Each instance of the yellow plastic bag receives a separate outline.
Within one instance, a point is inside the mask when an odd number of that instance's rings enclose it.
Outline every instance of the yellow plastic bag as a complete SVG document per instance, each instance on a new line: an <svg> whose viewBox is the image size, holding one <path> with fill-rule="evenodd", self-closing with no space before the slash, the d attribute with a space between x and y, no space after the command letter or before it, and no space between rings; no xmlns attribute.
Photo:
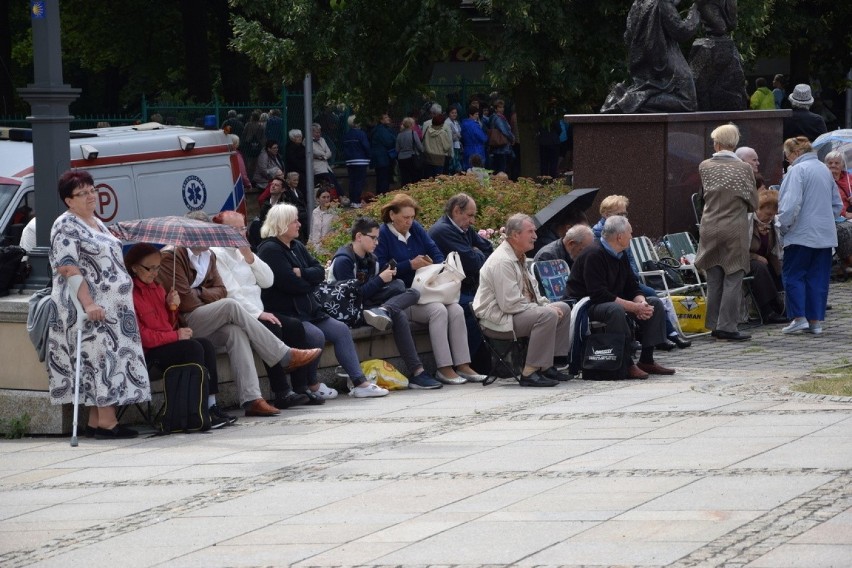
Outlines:
<svg viewBox="0 0 852 568"><path fill-rule="evenodd" d="M706 301L704 297L696 296L672 296L671 298L682 330L686 333L703 333L708 331L705 326L706 320Z"/></svg>
<svg viewBox="0 0 852 568"><path fill-rule="evenodd" d="M391 364L386 361L378 359L371 359L361 363L361 368L366 378L375 383L380 387L390 390L403 390L408 388L408 379Z"/></svg>

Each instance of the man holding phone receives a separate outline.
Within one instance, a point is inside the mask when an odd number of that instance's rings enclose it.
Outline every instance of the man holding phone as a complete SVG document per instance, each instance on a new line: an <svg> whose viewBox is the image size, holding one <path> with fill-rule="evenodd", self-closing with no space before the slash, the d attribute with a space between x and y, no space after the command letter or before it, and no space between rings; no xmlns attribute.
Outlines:
<svg viewBox="0 0 852 568"><path fill-rule="evenodd" d="M402 281L395 278L397 269L395 260L391 258L385 267L380 268L374 252L379 238L379 225L376 220L361 217L354 222L351 231L352 243L339 248L332 260L332 273L335 280L355 279L359 282L364 309L363 315L366 322L380 331L392 328L397 348L411 376L409 380L410 388L435 389L443 385L426 372L419 358L406 313L407 308L416 304L419 298L419 291L407 289Z"/></svg>

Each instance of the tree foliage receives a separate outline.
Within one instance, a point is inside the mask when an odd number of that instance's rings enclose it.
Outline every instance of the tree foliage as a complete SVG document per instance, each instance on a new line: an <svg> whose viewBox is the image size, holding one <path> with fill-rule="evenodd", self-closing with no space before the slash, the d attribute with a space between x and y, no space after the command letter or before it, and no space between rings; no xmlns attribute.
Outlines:
<svg viewBox="0 0 852 568"><path fill-rule="evenodd" d="M60 0L66 83L85 89L80 101L71 108L75 112L117 112L137 110L142 93L150 98L208 101L214 94L230 102L275 98L282 84L299 86L306 72L311 72L321 98L352 103L364 114L379 114L391 99L425 90L434 62L446 60L448 52L462 46L473 48L486 59L487 81L529 110L528 122L555 100L571 112L595 112L613 82L626 79L624 27L631 0L184 0L97 2L88 0ZM833 0L739 0L739 26L734 35L747 66L760 57L789 56L793 81L820 80L838 87L852 63L852 3ZM5 0L0 6L0 113L27 112L27 107L13 91L32 81L32 53L28 0ZM685 12L691 1L684 0L680 8Z"/></svg>

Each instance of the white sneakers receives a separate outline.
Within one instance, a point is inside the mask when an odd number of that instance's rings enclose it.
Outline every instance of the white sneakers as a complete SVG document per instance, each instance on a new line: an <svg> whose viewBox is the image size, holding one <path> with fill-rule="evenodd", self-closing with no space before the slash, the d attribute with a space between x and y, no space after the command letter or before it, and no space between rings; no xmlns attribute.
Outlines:
<svg viewBox="0 0 852 568"><path fill-rule="evenodd" d="M810 322L804 318L796 318L789 324L782 329L782 333L789 334L801 331L815 335L821 335L823 332L821 322Z"/></svg>
<svg viewBox="0 0 852 568"><path fill-rule="evenodd" d="M806 318L796 318L789 324L782 329L782 333L789 334L805 330L809 328L809 324Z"/></svg>
<svg viewBox="0 0 852 568"><path fill-rule="evenodd" d="M371 326L380 331L384 331L392 327L392 320L385 309L379 307L363 310L363 316L366 323Z"/></svg>
<svg viewBox="0 0 852 568"><path fill-rule="evenodd" d="M360 398L369 398L386 396L389 392L388 390L380 387L375 384L368 381L366 381L357 386L352 388L349 392L349 397Z"/></svg>

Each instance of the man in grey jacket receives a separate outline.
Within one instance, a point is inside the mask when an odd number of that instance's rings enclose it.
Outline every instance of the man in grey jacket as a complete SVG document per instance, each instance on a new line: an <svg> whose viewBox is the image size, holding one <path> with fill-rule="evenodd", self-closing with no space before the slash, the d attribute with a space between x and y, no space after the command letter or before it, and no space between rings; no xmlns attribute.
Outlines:
<svg viewBox="0 0 852 568"><path fill-rule="evenodd" d="M569 354L570 307L564 302L550 303L540 295L525 268L525 254L533 249L536 238L535 226L530 216L518 213L508 218L506 225L506 239L485 262L480 272L480 283L472 304L473 310L484 328L498 332L512 332L518 337L529 337L529 346L520 381L521 386L540 387L555 386L560 381L570 380L571 376L557 371L553 363L554 356L565 357Z"/></svg>

